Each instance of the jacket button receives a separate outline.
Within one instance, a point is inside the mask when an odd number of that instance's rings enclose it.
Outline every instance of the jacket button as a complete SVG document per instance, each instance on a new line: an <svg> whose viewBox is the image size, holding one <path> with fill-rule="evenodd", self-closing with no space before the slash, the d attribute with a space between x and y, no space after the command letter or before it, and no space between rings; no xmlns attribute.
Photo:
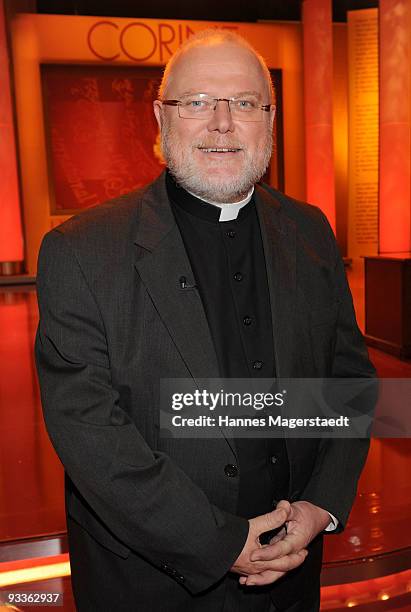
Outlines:
<svg viewBox="0 0 411 612"><path fill-rule="evenodd" d="M234 274L234 279L239 282L242 281L243 277L242 273L238 272Z"/></svg>
<svg viewBox="0 0 411 612"><path fill-rule="evenodd" d="M246 315L246 317L245 315L243 319L243 323L246 327L247 326L251 325L252 321L252 319L251 317Z"/></svg>
<svg viewBox="0 0 411 612"><path fill-rule="evenodd" d="M277 457L273 455L273 456L270 457L270 460L272 464L275 464L277 461Z"/></svg>
<svg viewBox="0 0 411 612"><path fill-rule="evenodd" d="M236 232L232 230L230 230L226 232L227 237L234 238L236 234Z"/></svg>
<svg viewBox="0 0 411 612"><path fill-rule="evenodd" d="M263 362L258 360L253 362L253 369L258 370L260 370L262 368L263 364Z"/></svg>
<svg viewBox="0 0 411 612"><path fill-rule="evenodd" d="M236 465L232 464L227 464L224 469L225 475L228 477L236 477L238 473L238 469Z"/></svg>

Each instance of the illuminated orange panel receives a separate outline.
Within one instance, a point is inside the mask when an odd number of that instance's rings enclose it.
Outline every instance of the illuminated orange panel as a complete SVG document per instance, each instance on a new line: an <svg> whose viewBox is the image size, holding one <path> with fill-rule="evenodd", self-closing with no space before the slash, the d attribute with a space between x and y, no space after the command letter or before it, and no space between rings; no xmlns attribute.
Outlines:
<svg viewBox="0 0 411 612"><path fill-rule="evenodd" d="M13 115L10 91L10 81L8 55L5 24L4 5L3 0L0 0L0 164L1 170L0 193L0 262L15 261L23 261L23 242L19 201L15 140L13 124Z"/></svg>
<svg viewBox="0 0 411 612"><path fill-rule="evenodd" d="M379 234L380 253L411 251L411 205L410 200L411 166L410 119L411 92L410 87L410 39L411 17L409 0L381 0L380 5L380 152Z"/></svg>
<svg viewBox="0 0 411 612"><path fill-rule="evenodd" d="M8 587L12 585L51 579L70 575L69 555L66 553L50 557L36 558L6 563L0 563L0 588Z"/></svg>
<svg viewBox="0 0 411 612"><path fill-rule="evenodd" d="M0 576L5 574L7 572L13 572L25 569L29 569L37 567L47 566L57 564L65 563L69 561L68 553L62 553L57 555L42 557L37 557L12 561L4 562L0 563Z"/></svg>
<svg viewBox="0 0 411 612"><path fill-rule="evenodd" d="M333 117L332 96L333 92L332 69L332 60L333 56L331 0L304 0L303 5L304 65L304 92L306 139L306 170L307 200L319 206L327 216L331 224L335 230L335 200L333 138Z"/></svg>

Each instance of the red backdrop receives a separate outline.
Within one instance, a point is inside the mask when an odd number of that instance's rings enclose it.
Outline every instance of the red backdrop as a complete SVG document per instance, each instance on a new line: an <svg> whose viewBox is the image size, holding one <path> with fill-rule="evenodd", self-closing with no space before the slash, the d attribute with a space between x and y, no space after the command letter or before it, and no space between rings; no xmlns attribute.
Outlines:
<svg viewBox="0 0 411 612"><path fill-rule="evenodd" d="M162 166L159 155L157 137L157 128L152 108L161 76L161 68L134 68L42 65L42 77L45 106L45 119L53 213L74 212L94 205L142 186L152 180L161 172Z"/></svg>

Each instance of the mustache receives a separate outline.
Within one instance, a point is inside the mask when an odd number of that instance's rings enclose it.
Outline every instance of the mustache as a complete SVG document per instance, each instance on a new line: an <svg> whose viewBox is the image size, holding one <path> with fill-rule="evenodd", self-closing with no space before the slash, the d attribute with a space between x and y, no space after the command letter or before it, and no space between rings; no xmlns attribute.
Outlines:
<svg viewBox="0 0 411 612"><path fill-rule="evenodd" d="M242 143L237 141L231 140L230 141L226 140L203 140L194 143L192 148L217 148L240 149L246 149L246 146Z"/></svg>

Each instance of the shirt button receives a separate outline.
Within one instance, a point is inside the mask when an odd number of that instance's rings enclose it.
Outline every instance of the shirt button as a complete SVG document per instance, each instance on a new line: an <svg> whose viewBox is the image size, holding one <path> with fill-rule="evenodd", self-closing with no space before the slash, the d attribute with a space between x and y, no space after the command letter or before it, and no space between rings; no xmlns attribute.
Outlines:
<svg viewBox="0 0 411 612"><path fill-rule="evenodd" d="M234 238L236 236L236 232L232 230L230 230L226 232L227 237L232 238Z"/></svg>
<svg viewBox="0 0 411 612"><path fill-rule="evenodd" d="M254 361L253 365L253 369L258 370L259 370L263 367L263 363L264 362L256 360L258 361Z"/></svg>
<svg viewBox="0 0 411 612"><path fill-rule="evenodd" d="M239 272L238 272L234 274L234 279L239 282L243 279L243 274Z"/></svg>
<svg viewBox="0 0 411 612"><path fill-rule="evenodd" d="M231 464L227 464L224 469L225 475L228 477L236 477L238 473L238 469L236 465Z"/></svg>
<svg viewBox="0 0 411 612"><path fill-rule="evenodd" d="M252 321L252 319L251 317L246 315L246 317L245 315L243 319L243 323L246 327L247 326L251 325Z"/></svg>

